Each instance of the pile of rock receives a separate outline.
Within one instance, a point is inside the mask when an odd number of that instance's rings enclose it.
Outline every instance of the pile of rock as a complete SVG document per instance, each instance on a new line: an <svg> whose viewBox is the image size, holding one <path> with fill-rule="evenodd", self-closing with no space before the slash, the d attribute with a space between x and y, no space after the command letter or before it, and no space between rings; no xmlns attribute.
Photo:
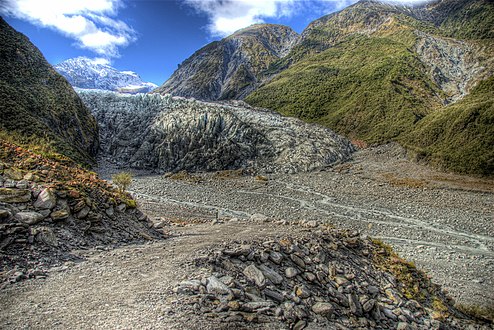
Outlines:
<svg viewBox="0 0 494 330"><path fill-rule="evenodd" d="M197 266L204 267L211 266L211 273L202 274L202 278L183 281L175 290L185 304L190 305L193 313L227 328L246 325L279 328L302 329L308 327L312 329L424 329L453 328L458 325L450 300L420 272L411 267L407 271L413 281L407 284L398 279L399 275L382 270L386 262L375 262L377 256L392 263L404 262L385 248L364 237L359 237L358 233L333 231L315 233L310 237L288 238L244 244L234 243L211 252L195 261ZM416 289L417 300L405 293L410 285Z"/></svg>
<svg viewBox="0 0 494 330"><path fill-rule="evenodd" d="M110 185L96 178L94 174L75 167L64 166L12 145L2 143L0 151L2 158L0 162L0 270L0 281L17 281L30 276L44 276L42 269L46 266L74 258L70 253L73 249L83 249L103 245L114 245L160 237L152 228L152 223L142 212L135 207L135 201L119 197Z"/></svg>

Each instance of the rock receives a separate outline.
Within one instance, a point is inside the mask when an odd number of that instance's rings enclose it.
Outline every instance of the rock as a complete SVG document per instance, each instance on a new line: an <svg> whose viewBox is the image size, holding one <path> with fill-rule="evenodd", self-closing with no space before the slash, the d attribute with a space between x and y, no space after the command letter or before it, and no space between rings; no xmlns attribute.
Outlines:
<svg viewBox="0 0 494 330"><path fill-rule="evenodd" d="M320 302L316 302L312 307L312 311L315 313L328 318L333 314L334 310L334 308L331 303Z"/></svg>
<svg viewBox="0 0 494 330"><path fill-rule="evenodd" d="M25 224L32 225L38 223L44 219L45 217L41 214L37 212L20 212L15 215L15 219L20 222Z"/></svg>
<svg viewBox="0 0 494 330"><path fill-rule="evenodd" d="M106 214L111 217L112 216L114 215L114 209L112 206L107 209L105 211Z"/></svg>
<svg viewBox="0 0 494 330"><path fill-rule="evenodd" d="M252 221L257 222L266 222L268 221L268 217L266 215L262 214L256 214L258 213L254 214L250 217L251 222Z"/></svg>
<svg viewBox="0 0 494 330"><path fill-rule="evenodd" d="M268 308L272 306L273 306L273 302L269 301L254 301L245 303L241 306L241 310L248 312L252 312L256 311L260 309Z"/></svg>
<svg viewBox="0 0 494 330"><path fill-rule="evenodd" d="M39 227L41 228L37 228L37 231L36 240L40 242L51 246L56 247L58 246L58 240L56 236L52 230L48 227Z"/></svg>
<svg viewBox="0 0 494 330"><path fill-rule="evenodd" d="M283 277L278 273L274 270L264 265L260 265L259 267L262 272L266 278L274 284L277 285L277 284L281 284L283 281Z"/></svg>
<svg viewBox="0 0 494 330"><path fill-rule="evenodd" d="M269 298L274 301L279 302L277 303L283 302L284 298L283 294L280 293L276 291L268 289L265 289L264 292L265 296Z"/></svg>
<svg viewBox="0 0 494 330"><path fill-rule="evenodd" d="M0 220L6 219L10 218L12 214L11 213L9 210L4 209L0 209Z"/></svg>
<svg viewBox="0 0 494 330"><path fill-rule="evenodd" d="M295 294L299 297L303 299L310 297L312 293L310 291L306 286L302 285L301 286L297 286L295 289Z"/></svg>
<svg viewBox="0 0 494 330"><path fill-rule="evenodd" d="M370 299L363 304L363 309L365 313L366 311L366 313L372 310L373 307L374 309L375 301L374 299Z"/></svg>
<svg viewBox="0 0 494 330"><path fill-rule="evenodd" d="M33 206L38 209L51 209L55 207L57 202L57 200L55 194L51 191L52 190L47 188L42 190Z"/></svg>
<svg viewBox="0 0 494 330"><path fill-rule="evenodd" d="M303 269L307 268L305 263L304 260L303 260L298 256L294 254L291 254L290 257L293 262L298 266Z"/></svg>
<svg viewBox="0 0 494 330"><path fill-rule="evenodd" d="M258 287L264 287L266 283L266 279L262 271L258 269L254 264L248 266L243 270L243 274L251 281L255 283Z"/></svg>
<svg viewBox="0 0 494 330"><path fill-rule="evenodd" d="M335 281L338 285L339 286L344 286L350 282L344 277L338 276L336 278L335 276Z"/></svg>
<svg viewBox="0 0 494 330"><path fill-rule="evenodd" d="M29 188L29 182L28 182L25 180L20 180L22 181L18 181L16 185L16 188L21 189L25 189Z"/></svg>
<svg viewBox="0 0 494 330"><path fill-rule="evenodd" d="M369 286L367 289L368 293L373 296L379 294L380 291L379 288L378 288L374 286Z"/></svg>
<svg viewBox="0 0 494 330"><path fill-rule="evenodd" d="M217 278L214 276L212 276L208 278L208 283L206 287L208 292L209 293L223 295L231 294L231 289L222 282Z"/></svg>
<svg viewBox="0 0 494 330"><path fill-rule="evenodd" d="M66 219L69 217L69 212L65 210L56 210L58 211L53 211L50 215L50 216L54 221L58 221Z"/></svg>
<svg viewBox="0 0 494 330"><path fill-rule="evenodd" d="M306 272L304 275L305 278L310 282L312 282L316 280L316 276L312 273L310 272Z"/></svg>
<svg viewBox="0 0 494 330"><path fill-rule="evenodd" d="M286 267L285 274L287 278L292 278L296 276L297 276L298 272L295 268L291 267L288 267L287 269Z"/></svg>
<svg viewBox="0 0 494 330"><path fill-rule="evenodd" d="M355 315L358 316L363 316L362 307L357 297L354 293L347 295L348 300L351 312Z"/></svg>
<svg viewBox="0 0 494 330"><path fill-rule="evenodd" d="M396 330L410 330L412 329L408 324L403 322L399 322L396 328Z"/></svg>
<svg viewBox="0 0 494 330"><path fill-rule="evenodd" d="M124 213L127 207L126 204L122 203L120 204L116 207L116 209L117 211L122 213L123 211Z"/></svg>
<svg viewBox="0 0 494 330"><path fill-rule="evenodd" d="M13 168L6 168L8 169L4 169L4 171L3 175L7 178L17 181L22 180L24 175L23 174L19 169Z"/></svg>
<svg viewBox="0 0 494 330"><path fill-rule="evenodd" d="M26 189L0 188L0 202L11 203L22 203L29 202L31 199L31 191Z"/></svg>
<svg viewBox="0 0 494 330"><path fill-rule="evenodd" d="M304 329L307 325L307 322L304 320L300 320L293 326L293 330L300 330Z"/></svg>
<svg viewBox="0 0 494 330"><path fill-rule="evenodd" d="M283 259L283 255L280 253L275 251L271 251L269 255L270 261L271 259L274 263L279 265Z"/></svg>
<svg viewBox="0 0 494 330"><path fill-rule="evenodd" d="M90 208L88 206L84 206L81 210L77 212L76 217L79 219L81 219L86 218L90 211Z"/></svg>

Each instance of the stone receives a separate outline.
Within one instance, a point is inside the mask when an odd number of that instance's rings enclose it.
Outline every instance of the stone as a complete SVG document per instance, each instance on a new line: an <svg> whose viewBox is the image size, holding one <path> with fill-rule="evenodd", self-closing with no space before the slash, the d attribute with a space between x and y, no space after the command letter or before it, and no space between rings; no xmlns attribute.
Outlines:
<svg viewBox="0 0 494 330"><path fill-rule="evenodd" d="M120 204L116 207L116 209L117 211L122 213L123 211L124 213L127 207L126 204L122 203Z"/></svg>
<svg viewBox="0 0 494 330"><path fill-rule="evenodd" d="M372 310L373 307L374 309L375 301L374 299L370 299L363 304L363 308L364 312L368 312Z"/></svg>
<svg viewBox="0 0 494 330"><path fill-rule="evenodd" d="M2 188L0 188L0 202L11 203L22 203L29 202L31 199L31 194L30 190L24 189Z"/></svg>
<svg viewBox="0 0 494 330"><path fill-rule="evenodd" d="M199 291L200 285L201 287L201 282L198 280L187 280L180 283L179 286L180 287L192 290L193 291Z"/></svg>
<svg viewBox="0 0 494 330"><path fill-rule="evenodd" d="M269 301L252 301L250 302L245 303L241 306L241 310L248 312L252 312L256 311L260 309L268 308L272 306L273 306L273 302Z"/></svg>
<svg viewBox="0 0 494 330"><path fill-rule="evenodd" d="M411 328L407 323L403 322L399 322L397 325L396 330L411 330Z"/></svg>
<svg viewBox="0 0 494 330"><path fill-rule="evenodd" d="M356 295L357 294L352 293L347 295L348 300L351 312L355 315L358 316L363 316L362 307Z"/></svg>
<svg viewBox="0 0 494 330"><path fill-rule="evenodd" d="M331 303L321 302L316 302L312 307L312 311L315 313L328 318L333 314L334 310L334 308L332 304Z"/></svg>
<svg viewBox="0 0 494 330"><path fill-rule="evenodd" d="M231 294L231 292L230 288L214 276L212 276L208 278L208 283L206 287L207 288L207 292L213 294L226 295Z"/></svg>
<svg viewBox="0 0 494 330"><path fill-rule="evenodd" d="M283 294L282 294L277 291L272 290L268 289L265 289L264 292L265 296L270 299L279 303L283 301L284 299L284 298Z"/></svg>
<svg viewBox="0 0 494 330"><path fill-rule="evenodd" d="M22 180L18 182L17 181L16 188L21 189L25 189L29 188L29 182L26 181L26 180Z"/></svg>
<svg viewBox="0 0 494 330"><path fill-rule="evenodd" d="M277 285L282 283L283 282L283 278L279 273L265 265L260 265L259 267L262 272L266 278L274 284Z"/></svg>
<svg viewBox="0 0 494 330"><path fill-rule="evenodd" d="M268 221L268 217L266 215L262 214L256 214L258 213L254 214L250 217L251 222L252 221L257 222L266 222Z"/></svg>
<svg viewBox="0 0 494 330"><path fill-rule="evenodd" d="M264 287L266 283L266 279L262 271L258 269L254 264L248 266L243 270L243 274L251 281L255 283L258 287Z"/></svg>
<svg viewBox="0 0 494 330"><path fill-rule="evenodd" d="M314 275L314 274L310 272L306 272L304 275L304 277L308 280L306 281L312 282L316 280L316 275Z"/></svg>
<svg viewBox="0 0 494 330"><path fill-rule="evenodd" d="M8 169L4 169L4 171L3 175L7 178L17 181L22 180L24 175L23 174L21 170L14 168L6 168Z"/></svg>
<svg viewBox="0 0 494 330"><path fill-rule="evenodd" d="M77 212L76 217L79 219L81 219L86 218L90 211L90 208L88 206L84 206L81 210Z"/></svg>
<svg viewBox="0 0 494 330"><path fill-rule="evenodd" d="M58 246L58 240L56 236L52 230L48 227L39 227L41 228L37 228L36 233L37 231L36 239L37 241L51 246L56 247Z"/></svg>
<svg viewBox="0 0 494 330"><path fill-rule="evenodd" d="M344 286L348 283L350 282L344 277L337 276L336 278L335 276L335 281L338 285L339 286Z"/></svg>
<svg viewBox="0 0 494 330"><path fill-rule="evenodd" d="M50 215L50 216L54 221L58 221L67 219L69 216L69 212L66 210L56 210L58 211L53 211Z"/></svg>
<svg viewBox="0 0 494 330"><path fill-rule="evenodd" d="M369 286L367 289L368 293L373 296L379 294L380 290L375 286Z"/></svg>
<svg viewBox="0 0 494 330"><path fill-rule="evenodd" d="M300 320L293 326L293 330L300 330L304 329L307 325L307 322L304 320Z"/></svg>
<svg viewBox="0 0 494 330"><path fill-rule="evenodd" d="M286 267L285 274L287 278L292 278L296 276L297 276L298 272L295 268L291 267L288 267L287 269Z"/></svg>
<svg viewBox="0 0 494 330"><path fill-rule="evenodd" d="M283 259L283 255L280 253L275 251L271 251L269 257L274 263L279 265Z"/></svg>
<svg viewBox="0 0 494 330"><path fill-rule="evenodd" d="M111 217L112 216L114 215L114 209L112 205L111 207L110 207L107 209L105 211L106 214Z"/></svg>
<svg viewBox="0 0 494 330"><path fill-rule="evenodd" d="M34 202L34 207L38 209L51 209L55 207L57 202L56 196L55 195L51 190L51 189L46 188L41 191L35 203Z"/></svg>
<svg viewBox="0 0 494 330"><path fill-rule="evenodd" d="M15 215L15 219L19 222L29 225L33 225L38 223L44 219L43 215L37 212L20 212Z"/></svg>
<svg viewBox="0 0 494 330"><path fill-rule="evenodd" d="M227 305L230 310L234 310L235 311L240 309L240 303L238 301L234 300L227 302Z"/></svg>
<svg viewBox="0 0 494 330"><path fill-rule="evenodd" d="M0 220L7 219L9 219L11 216L12 215L10 211L5 209L0 209Z"/></svg>
<svg viewBox="0 0 494 330"><path fill-rule="evenodd" d="M310 291L306 286L302 285L295 288L295 294L299 297L303 299L305 299L311 296L311 292Z"/></svg>
<svg viewBox="0 0 494 330"><path fill-rule="evenodd" d="M294 254L291 254L290 257L293 262L298 266L303 269L307 268L306 267L306 265L303 259L298 256Z"/></svg>

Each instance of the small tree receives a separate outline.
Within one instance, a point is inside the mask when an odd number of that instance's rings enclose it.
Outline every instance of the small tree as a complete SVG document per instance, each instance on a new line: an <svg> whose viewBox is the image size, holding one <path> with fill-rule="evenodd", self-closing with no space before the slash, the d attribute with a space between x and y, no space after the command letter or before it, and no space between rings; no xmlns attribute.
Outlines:
<svg viewBox="0 0 494 330"><path fill-rule="evenodd" d="M121 173L114 174L112 177L112 181L116 184L118 188L121 193L124 193L130 185L132 181L132 174L128 172L119 172Z"/></svg>

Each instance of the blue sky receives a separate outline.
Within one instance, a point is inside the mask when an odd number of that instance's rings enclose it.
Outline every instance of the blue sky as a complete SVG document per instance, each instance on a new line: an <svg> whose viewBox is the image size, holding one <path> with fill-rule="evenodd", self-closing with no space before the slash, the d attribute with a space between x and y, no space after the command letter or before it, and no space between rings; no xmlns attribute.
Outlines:
<svg viewBox="0 0 494 330"><path fill-rule="evenodd" d="M150 81L160 85L170 76L180 63L201 47L214 40L218 40L240 28L262 22L288 25L299 33L312 21L324 15L341 9L357 1L355 0L0 0L0 13L12 27L28 36L41 51L51 64L56 64L66 59L81 56L100 59L120 70L131 70L136 72L146 81Z"/></svg>

